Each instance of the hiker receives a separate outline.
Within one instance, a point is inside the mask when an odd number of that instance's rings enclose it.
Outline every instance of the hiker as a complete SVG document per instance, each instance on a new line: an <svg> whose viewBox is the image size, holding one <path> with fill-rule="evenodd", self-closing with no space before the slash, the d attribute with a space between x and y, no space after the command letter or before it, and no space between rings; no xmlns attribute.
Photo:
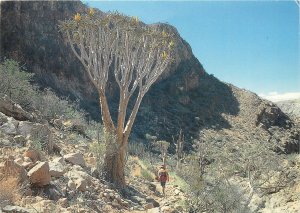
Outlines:
<svg viewBox="0 0 300 213"><path fill-rule="evenodd" d="M165 196L165 186L167 181L169 181L169 176L167 171L166 170L165 165L161 165L159 170L158 173L158 179L162 187L162 191L164 196Z"/></svg>

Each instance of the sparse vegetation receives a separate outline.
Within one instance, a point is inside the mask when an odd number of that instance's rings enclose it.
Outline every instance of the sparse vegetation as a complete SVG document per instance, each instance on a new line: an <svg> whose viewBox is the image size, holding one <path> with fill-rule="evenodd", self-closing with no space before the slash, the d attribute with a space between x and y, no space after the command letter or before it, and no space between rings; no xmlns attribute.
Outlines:
<svg viewBox="0 0 300 213"><path fill-rule="evenodd" d="M12 204L18 200L19 200L21 196L20 193L20 187L18 179L15 177L9 176L7 177L1 177L0 182L0 209L7 205Z"/></svg>
<svg viewBox="0 0 300 213"><path fill-rule="evenodd" d="M14 60L6 59L0 65L0 79L1 83L0 88L0 95L2 96L7 95L11 99L17 103L23 108L28 111L36 113L44 119L51 121L52 119L56 119L60 117L64 117L66 119L73 119L85 125L86 124L85 117L85 113L79 108L78 103L72 102L66 98L61 98L57 96L54 92L49 89L45 89L44 91L40 91L37 87L31 84L34 75L28 72Z"/></svg>
<svg viewBox="0 0 300 213"><path fill-rule="evenodd" d="M190 186L190 190L194 197L191 201L190 206L192 212L249 212L249 204L254 194L274 193L291 182L293 178L292 174L284 171L283 165L284 157L274 151L283 150L279 145L266 142L255 141L255 137L244 143L235 142L235 141L223 142L214 138L208 138L201 134L200 141L195 141L195 153L188 156L184 165L178 172L186 181Z"/></svg>
<svg viewBox="0 0 300 213"><path fill-rule="evenodd" d="M20 104L23 108L28 110L33 108L33 97L37 95L37 91L30 83L31 79L32 81L33 74L26 72L24 68L20 66L18 62L13 60L7 59L0 64L0 95L2 96L6 95L11 99Z"/></svg>

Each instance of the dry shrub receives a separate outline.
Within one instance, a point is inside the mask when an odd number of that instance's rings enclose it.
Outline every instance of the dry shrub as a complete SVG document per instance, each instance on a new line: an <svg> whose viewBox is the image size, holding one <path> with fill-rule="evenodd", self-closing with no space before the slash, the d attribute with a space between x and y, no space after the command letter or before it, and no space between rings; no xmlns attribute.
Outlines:
<svg viewBox="0 0 300 213"><path fill-rule="evenodd" d="M6 177L3 177L0 181L0 208L4 207L5 205L14 203L15 202L20 199L20 187L18 178L10 176Z"/></svg>
<svg viewBox="0 0 300 213"><path fill-rule="evenodd" d="M132 172L132 176L136 177L140 177L141 176L141 172L142 168L138 165L135 165Z"/></svg>

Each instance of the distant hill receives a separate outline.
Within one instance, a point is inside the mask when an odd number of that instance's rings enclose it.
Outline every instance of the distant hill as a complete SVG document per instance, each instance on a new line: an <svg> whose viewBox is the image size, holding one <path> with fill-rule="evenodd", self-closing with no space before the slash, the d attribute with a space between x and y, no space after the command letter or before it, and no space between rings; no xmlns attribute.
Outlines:
<svg viewBox="0 0 300 213"><path fill-rule="evenodd" d="M300 118L300 99L294 99L296 100L291 100L276 102L276 104L280 107L282 111L292 116L294 116Z"/></svg>

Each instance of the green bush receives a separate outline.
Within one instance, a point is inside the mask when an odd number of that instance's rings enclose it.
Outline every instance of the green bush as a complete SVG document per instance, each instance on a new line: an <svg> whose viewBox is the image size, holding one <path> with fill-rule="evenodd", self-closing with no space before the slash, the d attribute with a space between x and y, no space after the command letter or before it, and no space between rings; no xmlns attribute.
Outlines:
<svg viewBox="0 0 300 213"><path fill-rule="evenodd" d="M56 118L63 116L67 119L71 119L78 124L86 125L85 118L85 113L79 108L78 103L72 102L66 98L61 98L57 96L54 92L49 89L45 89L44 91L39 91L35 86L31 84L34 74L25 72L25 69L20 66L18 62L13 60L7 59L0 63L0 95L2 96L6 95L15 102L19 104L24 109L30 112L36 110L40 112L43 119L47 119L49 121Z"/></svg>
<svg viewBox="0 0 300 213"><path fill-rule="evenodd" d="M0 94L1 96L6 95L11 99L21 105L24 109L28 110L32 109L32 97L36 96L37 94L36 90L30 83L31 79L32 81L33 74L28 73L22 68L20 66L17 62L12 60L7 59L1 63L0 66Z"/></svg>
<svg viewBox="0 0 300 213"><path fill-rule="evenodd" d="M151 174L152 173L147 170L143 168L141 170L141 174L143 178L149 181L153 181L154 179L153 180L153 175Z"/></svg>

